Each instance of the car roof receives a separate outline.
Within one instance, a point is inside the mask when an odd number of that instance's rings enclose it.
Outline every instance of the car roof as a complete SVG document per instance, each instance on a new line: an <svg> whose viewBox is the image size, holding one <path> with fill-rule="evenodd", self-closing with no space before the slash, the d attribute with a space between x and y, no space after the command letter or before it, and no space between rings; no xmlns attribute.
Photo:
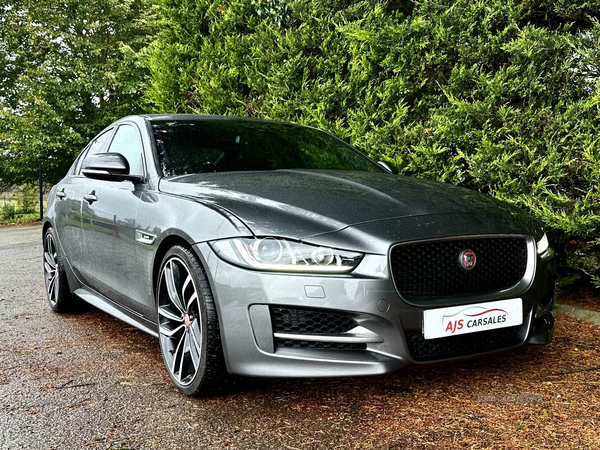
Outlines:
<svg viewBox="0 0 600 450"><path fill-rule="evenodd" d="M287 124L287 125L302 126L300 125L282 121L272 120L257 118L233 116L216 115L198 114L146 114L138 116L150 122L157 121L225 121L248 122L255 122Z"/></svg>

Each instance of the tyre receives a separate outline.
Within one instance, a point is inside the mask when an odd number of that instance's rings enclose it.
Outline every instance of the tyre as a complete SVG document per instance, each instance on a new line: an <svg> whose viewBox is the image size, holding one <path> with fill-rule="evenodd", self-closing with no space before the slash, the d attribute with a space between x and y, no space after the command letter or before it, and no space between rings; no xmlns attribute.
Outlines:
<svg viewBox="0 0 600 450"><path fill-rule="evenodd" d="M51 308L55 312L59 313L68 311L72 309L73 302L64 268L64 257L62 254L56 238L56 234L53 228L49 227L46 231L43 239L44 261L44 274L47 297Z"/></svg>
<svg viewBox="0 0 600 450"><path fill-rule="evenodd" d="M160 347L164 363L172 381L179 391L186 395L195 396L209 395L221 390L224 385L227 372L225 366L221 344L218 319L213 298L205 272L194 253L183 246L174 246L166 253L161 265L156 289Z"/></svg>

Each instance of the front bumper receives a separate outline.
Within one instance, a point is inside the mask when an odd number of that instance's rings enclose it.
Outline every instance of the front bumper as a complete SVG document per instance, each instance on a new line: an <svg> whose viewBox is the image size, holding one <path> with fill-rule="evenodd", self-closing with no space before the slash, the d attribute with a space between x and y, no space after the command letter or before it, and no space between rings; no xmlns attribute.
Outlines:
<svg viewBox="0 0 600 450"><path fill-rule="evenodd" d="M555 282L540 263L531 282L519 295L523 302L523 324L504 341L493 341L489 347L479 345L481 333L462 335L459 347L448 341L450 350L424 359L415 348L415 335L418 342L422 327L423 313L429 306L410 304L399 296L388 272L387 255L366 255L355 271L346 275L317 275L270 273L243 269L225 262L216 256L207 243L196 244L195 249L206 268L218 311L224 355L229 372L238 375L270 377L319 377L376 375L398 370L404 366L462 359L520 346L527 342L542 343L547 337L551 326L540 326L540 319L552 309ZM316 348L312 346L285 347L276 345L280 340L274 329L271 314L273 307L284 307L318 311L330 311L350 315L359 327L348 332L326 337L309 336L309 340L332 340L338 342L360 342L360 349ZM504 299L501 294L488 296L483 299L470 297L466 300L457 299L454 304L469 303ZM431 304L431 308L443 305Z"/></svg>

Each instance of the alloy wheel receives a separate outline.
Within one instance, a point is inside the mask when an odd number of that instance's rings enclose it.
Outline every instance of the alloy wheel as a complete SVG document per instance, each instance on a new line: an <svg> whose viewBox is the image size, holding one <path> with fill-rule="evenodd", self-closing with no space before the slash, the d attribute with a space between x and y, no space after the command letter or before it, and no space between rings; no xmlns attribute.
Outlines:
<svg viewBox="0 0 600 450"><path fill-rule="evenodd" d="M46 289L49 301L52 306L56 305L58 301L59 291L59 271L58 258L56 244L51 233L47 233L44 245L44 269Z"/></svg>
<svg viewBox="0 0 600 450"><path fill-rule="evenodd" d="M158 308L160 339L166 366L175 381L182 386L186 386L192 383L199 370L202 359L202 345L203 335L201 311L198 292L191 273L184 261L177 256L173 256L164 263L160 276L158 290Z"/></svg>

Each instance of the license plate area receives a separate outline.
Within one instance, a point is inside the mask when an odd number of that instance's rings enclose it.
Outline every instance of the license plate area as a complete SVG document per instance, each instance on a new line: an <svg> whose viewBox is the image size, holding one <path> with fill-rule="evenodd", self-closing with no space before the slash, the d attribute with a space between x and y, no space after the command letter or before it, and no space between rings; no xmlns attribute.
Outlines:
<svg viewBox="0 0 600 450"><path fill-rule="evenodd" d="M514 326L523 324L523 303L521 298L514 298L505 300L427 310L423 314L423 335L425 339L434 339Z"/></svg>

